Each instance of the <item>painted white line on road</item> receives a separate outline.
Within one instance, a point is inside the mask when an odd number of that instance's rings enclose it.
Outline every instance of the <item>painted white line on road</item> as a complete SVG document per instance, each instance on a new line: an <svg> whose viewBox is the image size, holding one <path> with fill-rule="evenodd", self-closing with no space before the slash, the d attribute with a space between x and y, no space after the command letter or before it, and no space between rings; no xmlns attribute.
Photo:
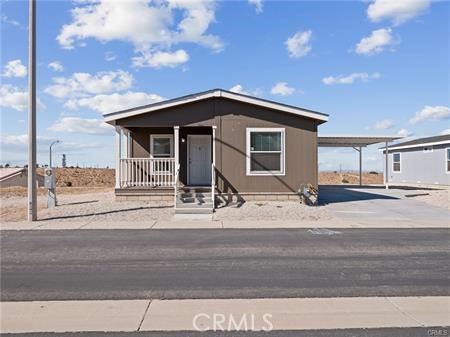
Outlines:
<svg viewBox="0 0 450 337"><path fill-rule="evenodd" d="M280 330L331 329L358 328L413 327L450 326L450 297L433 296L429 297L368 297L322 298L248 299L199 299L177 300L152 300L136 300L60 301L0 302L1 316L0 333L108 331L180 331L213 330L214 327L232 331L241 330L259 330L263 329ZM214 325L220 321L220 327Z"/></svg>

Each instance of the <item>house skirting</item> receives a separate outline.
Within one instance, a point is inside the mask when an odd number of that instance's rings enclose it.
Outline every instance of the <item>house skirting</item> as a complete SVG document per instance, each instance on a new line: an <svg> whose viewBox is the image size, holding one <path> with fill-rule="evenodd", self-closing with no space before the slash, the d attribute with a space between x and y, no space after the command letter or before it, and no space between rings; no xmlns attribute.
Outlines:
<svg viewBox="0 0 450 337"><path fill-rule="evenodd" d="M215 192L216 204L228 204L249 201L300 201L302 200L300 195L296 193L278 192L277 193L271 192L255 192L233 193L225 193ZM169 203L174 201L174 188L156 188L152 189L144 188L126 188L124 189L116 189L115 191L116 201L144 201L167 202Z"/></svg>
<svg viewBox="0 0 450 337"><path fill-rule="evenodd" d="M246 193L218 193L217 198L222 202L233 203L243 201L241 200L248 201L300 201L300 196L296 193L287 193L279 192L281 193L265 192L248 192Z"/></svg>
<svg viewBox="0 0 450 337"><path fill-rule="evenodd" d="M115 189L115 201L151 201L169 203L173 203L174 199L174 188L138 188L125 188Z"/></svg>

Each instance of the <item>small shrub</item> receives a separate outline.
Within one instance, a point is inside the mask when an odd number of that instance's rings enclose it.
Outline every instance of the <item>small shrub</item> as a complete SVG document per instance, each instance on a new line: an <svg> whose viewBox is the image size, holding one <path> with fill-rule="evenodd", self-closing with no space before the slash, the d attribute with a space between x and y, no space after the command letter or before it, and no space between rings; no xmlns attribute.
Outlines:
<svg viewBox="0 0 450 337"><path fill-rule="evenodd" d="M72 187L72 182L71 181L67 181L66 183L65 181L66 186L68 187Z"/></svg>
<svg viewBox="0 0 450 337"><path fill-rule="evenodd" d="M378 175L378 172L374 171L370 171L369 174L376 175Z"/></svg>
<svg viewBox="0 0 450 337"><path fill-rule="evenodd" d="M345 184L350 182L348 180L344 178L344 179L341 180L341 182Z"/></svg>

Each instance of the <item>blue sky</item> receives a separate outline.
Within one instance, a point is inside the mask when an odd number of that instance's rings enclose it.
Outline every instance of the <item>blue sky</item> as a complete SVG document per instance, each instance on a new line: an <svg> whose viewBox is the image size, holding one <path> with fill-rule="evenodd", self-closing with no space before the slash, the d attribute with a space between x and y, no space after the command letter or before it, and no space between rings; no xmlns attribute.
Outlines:
<svg viewBox="0 0 450 337"><path fill-rule="evenodd" d="M59 164L61 153L66 153L69 165L114 166L114 130L102 123L102 113L214 88L229 89L330 114L330 121L320 127L319 134L399 134L411 137L427 136L449 132L449 88L449 2L431 2L426 0L326 1L236 1L206 2L162 1L38 1L38 41L37 60L39 109L38 114L38 162L46 164L48 143L58 138L64 142L54 148ZM1 86L0 90L2 163L22 164L26 163L27 101L27 1L1 1ZM347 149L323 149L319 158L321 169L355 169L357 165L357 152ZM365 150L364 169L383 170L376 145Z"/></svg>

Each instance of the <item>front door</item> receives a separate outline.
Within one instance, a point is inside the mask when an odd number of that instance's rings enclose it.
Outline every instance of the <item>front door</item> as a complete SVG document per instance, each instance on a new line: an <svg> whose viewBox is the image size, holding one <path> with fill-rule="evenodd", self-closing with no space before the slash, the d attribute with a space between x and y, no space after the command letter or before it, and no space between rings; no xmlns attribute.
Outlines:
<svg viewBox="0 0 450 337"><path fill-rule="evenodd" d="M188 135L188 182L189 185L195 185L199 186L204 185L211 185L211 135Z"/></svg>

